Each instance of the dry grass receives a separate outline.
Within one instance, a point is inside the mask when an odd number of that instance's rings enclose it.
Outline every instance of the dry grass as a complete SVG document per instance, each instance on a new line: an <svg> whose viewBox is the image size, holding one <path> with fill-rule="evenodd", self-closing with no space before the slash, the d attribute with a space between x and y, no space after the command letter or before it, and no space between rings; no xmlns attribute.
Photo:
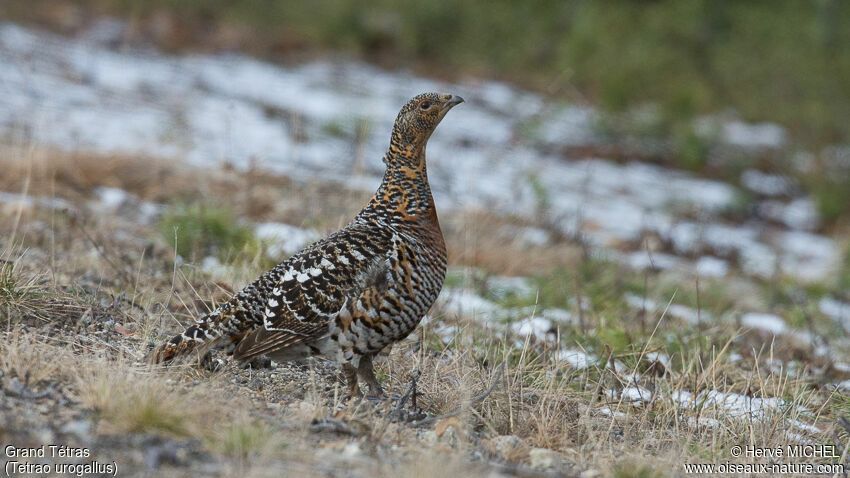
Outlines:
<svg viewBox="0 0 850 478"><path fill-rule="evenodd" d="M73 361L73 357L68 351L46 343L38 335L24 333L18 330L5 333L0 348L0 368L4 373L17 378L26 385L38 385L50 380L67 377L68 363Z"/></svg>
<svg viewBox="0 0 850 478"><path fill-rule="evenodd" d="M580 261L582 252L580 247L567 241L561 240L555 232L542 230L551 234L553 238L548 244L530 244L516 233L527 227L537 227L531 221L500 216L485 212L478 211L457 214L441 219L449 253L449 262L454 265L480 268L492 272L510 276L531 276L538 275L559 267L572 267Z"/></svg>
<svg viewBox="0 0 850 478"><path fill-rule="evenodd" d="M582 327L561 323L566 347L585 346L601 359L583 370L556 359L560 344L516 336L507 329L514 317L489 323L440 313L377 366L389 393L401 394L418 369L418 404L433 415L454 412L493 384L498 363L506 365L491 394L458 415L421 429L387 420L388 404L343 407L343 381L320 367L289 375L286 369L248 372L228 362L216 373L195 365L153 369L141 364L150 344L162 340L263 270L260 262L236 260L229 275L214 280L191 264L178 264L154 225L136 224L116 216L93 214L85 205L97 185L119 186L142 198L167 203L177 198L202 200L236 187L233 209L248 221L279 220L331 229L340 225L362 192L295 184L281 178L228 171L200 171L150 159L107 158L29 151L26 161L0 159L5 171L0 190L46 192L70 200L78 210L73 214L39 206L0 209L0 233L12 236L0 267L0 310L5 330L0 346L0 371L36 389L60 383L82 408L93 409L99 436L146 434L196 440L221 463L223 473L266 475L312 475L327 469L356 469L366 474L483 474L490 470L465 460L471 452L509 467L530 464L541 448L557 451L570 471L595 470L607 476L653 476L682 474L681 463L727 461L730 445L776 446L803 438L822 443L833 441L834 420L850 412L850 399L818 383L839 378L824 360L782 337L772 341L753 333L741 333L733 320L719 320L701 329L650 310L642 325L612 296L621 291L621 270L582 277L581 291L590 296ZM528 275L559 268L585 268L579 247L556 236L547 246L529 246L504 235L505 228L528 225L525 221L468 213L442 219L454 265L479 267L493 275ZM731 416L728 409L707 400L709 391L738 394L742 397L783 400L759 416ZM358 432L356 437L311 433L311 421L337 416ZM456 325L460 332L447 346L434 331L437 325ZM664 352L672 362L662 366L649 359L648 352ZM797 371L770 367L778 359L799 363ZM638 404L627 398L636 386L648 393ZM512 446L499 446L505 434L517 438ZM649 285L646 294L660 294L667 289ZM252 196L266 206L253 210ZM558 300L568 307L571 291ZM617 346L609 337L625 337Z"/></svg>
<svg viewBox="0 0 850 478"><path fill-rule="evenodd" d="M93 364L77 376L78 395L83 403L97 410L99 417L107 427L104 433L132 432L158 432L179 436L202 435L214 420L222 419L221 409L210 402L204 393L180 391L169 385L165 378L150 374L144 374L129 364L114 363L110 364Z"/></svg>

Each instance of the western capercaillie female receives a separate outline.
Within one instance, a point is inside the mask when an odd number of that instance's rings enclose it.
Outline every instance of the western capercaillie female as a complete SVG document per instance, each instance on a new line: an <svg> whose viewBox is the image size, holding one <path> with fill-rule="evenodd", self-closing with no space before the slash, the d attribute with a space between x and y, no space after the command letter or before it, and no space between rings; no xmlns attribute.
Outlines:
<svg viewBox="0 0 850 478"><path fill-rule="evenodd" d="M309 246L271 269L224 304L157 349L152 357L155 363L164 363L205 343L216 342L232 345L234 358L244 360L264 355L279 361L300 360L312 355L321 355L342 363L352 396L359 394L359 376L370 388L371 394L381 396L383 392L374 374L371 358L386 346L402 339L412 332L439 295L446 272L446 251L427 177L425 154L427 141L447 112L464 100L456 95L427 93L414 97L401 110L395 122L388 150L383 159L387 167L381 185L366 206L344 228Z"/></svg>

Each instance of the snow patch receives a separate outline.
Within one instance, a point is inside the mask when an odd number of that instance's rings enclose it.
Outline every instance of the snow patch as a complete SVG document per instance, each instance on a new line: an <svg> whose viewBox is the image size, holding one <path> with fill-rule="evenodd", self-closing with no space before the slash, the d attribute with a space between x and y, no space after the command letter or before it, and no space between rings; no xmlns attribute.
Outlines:
<svg viewBox="0 0 850 478"><path fill-rule="evenodd" d="M785 320L775 314L763 313L746 313L741 318L741 322L742 326L750 328L763 330L771 333L775 335L779 335L786 331L787 327Z"/></svg>
<svg viewBox="0 0 850 478"><path fill-rule="evenodd" d="M288 256L294 254L302 249L310 243L321 238L317 232L296 227L288 224L272 222L258 224L254 229L255 234L259 240L268 242L266 253L271 258L279 259L284 256Z"/></svg>
<svg viewBox="0 0 850 478"><path fill-rule="evenodd" d="M585 369L596 364L598 357L578 349L566 349L558 352L555 359L568 363L572 368L579 369Z"/></svg>

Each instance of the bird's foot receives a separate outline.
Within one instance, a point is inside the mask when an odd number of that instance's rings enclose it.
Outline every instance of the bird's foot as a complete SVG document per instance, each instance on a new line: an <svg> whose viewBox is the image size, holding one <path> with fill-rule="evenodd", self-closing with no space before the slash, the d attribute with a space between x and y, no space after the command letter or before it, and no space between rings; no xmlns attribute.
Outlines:
<svg viewBox="0 0 850 478"><path fill-rule="evenodd" d="M367 394L364 398L368 401L374 404L380 403L384 402L388 400L388 398L382 391L381 393L375 394L371 393Z"/></svg>
<svg viewBox="0 0 850 478"><path fill-rule="evenodd" d="M259 355L261 356L256 357L251 360L244 363L242 368L248 369L248 368L256 370L272 368L272 360L264 355Z"/></svg>
<svg viewBox="0 0 850 478"><path fill-rule="evenodd" d="M223 368L224 362L222 359L214 357L212 351L207 351L200 359L200 366L210 372L214 373L219 371Z"/></svg>

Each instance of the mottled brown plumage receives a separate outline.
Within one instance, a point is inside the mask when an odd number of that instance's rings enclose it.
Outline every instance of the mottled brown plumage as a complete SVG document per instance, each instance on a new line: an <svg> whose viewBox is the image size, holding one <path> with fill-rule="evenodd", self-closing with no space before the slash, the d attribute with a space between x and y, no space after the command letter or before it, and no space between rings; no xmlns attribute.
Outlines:
<svg viewBox="0 0 850 478"><path fill-rule="evenodd" d="M234 358L245 360L262 355L283 361L303 359L311 355L321 355L339 361L343 367L353 396L359 393L358 376L368 384L373 394L381 395L382 391L372 369L372 357L386 346L404 338L413 330L436 299L445 277L446 251L427 177L425 151L427 141L446 113L463 99L454 95L427 93L415 97L402 108L395 122L388 151L383 157L386 169L381 185L370 201L347 226L290 257L262 276L220 307L156 350L152 360L158 363L166 362L206 342L220 341L232 345Z"/></svg>

